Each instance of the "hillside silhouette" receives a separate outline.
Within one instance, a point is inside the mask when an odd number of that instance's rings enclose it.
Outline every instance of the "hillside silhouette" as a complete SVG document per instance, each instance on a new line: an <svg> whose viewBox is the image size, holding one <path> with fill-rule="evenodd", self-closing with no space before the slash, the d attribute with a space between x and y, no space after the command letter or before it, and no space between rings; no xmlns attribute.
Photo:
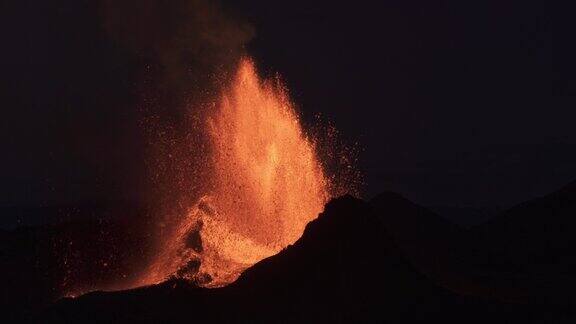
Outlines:
<svg viewBox="0 0 576 324"><path fill-rule="evenodd" d="M394 193L383 193L369 202L347 196L331 201L320 216L308 225L303 235L295 244L247 269L236 282L226 287L215 289L200 288L191 283L173 279L159 285L118 292L94 292L78 298L64 298L42 313L40 319L55 322L73 322L182 321L191 320L215 322L245 321L258 322L315 321L412 323L429 322L452 323L549 323L569 323L574 319L569 298L547 299L537 295L540 290L530 287L535 282L509 279L522 276L522 272L515 272L512 260L502 265L500 259L493 259L491 250L482 246L485 242L478 229L466 230L452 224L425 208L417 205ZM523 282L529 287L514 285Z"/></svg>

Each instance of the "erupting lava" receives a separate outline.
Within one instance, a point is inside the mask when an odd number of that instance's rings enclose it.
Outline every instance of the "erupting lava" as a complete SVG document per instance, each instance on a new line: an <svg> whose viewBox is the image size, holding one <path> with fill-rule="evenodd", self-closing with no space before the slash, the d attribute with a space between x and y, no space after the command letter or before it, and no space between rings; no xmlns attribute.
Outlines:
<svg viewBox="0 0 576 324"><path fill-rule="evenodd" d="M294 243L302 234L307 223L317 217L330 197L330 182L323 169L317 154L314 142L307 137L284 87L278 80L261 80L258 76L252 60L242 59L230 86L225 89L205 125L210 141L209 159L211 172L210 183L206 185L205 195L195 204L163 245L158 256L142 279L142 284L157 283L171 276L186 278L208 287L217 287L233 282L246 268Z"/></svg>

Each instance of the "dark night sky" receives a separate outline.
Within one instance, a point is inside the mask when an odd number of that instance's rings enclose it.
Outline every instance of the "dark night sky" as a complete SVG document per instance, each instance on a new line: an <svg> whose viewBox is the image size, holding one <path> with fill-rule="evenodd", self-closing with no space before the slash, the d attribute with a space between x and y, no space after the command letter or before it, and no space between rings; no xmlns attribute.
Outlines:
<svg viewBox="0 0 576 324"><path fill-rule="evenodd" d="M576 132L572 126L576 116L576 74L573 9L546 1L437 1L423 0L334 3L330 1L244 1L225 1L224 8L253 26L254 36L246 46L266 73L280 72L307 121L318 112L333 122L348 141L358 142L362 149L359 166L365 176L367 198L383 190L399 191L414 201L427 205L505 207L548 192L576 179ZM61 0L57 1L11 0L0 5L2 117L0 121L0 144L2 148L0 195L0 205L35 205L141 199L144 150L137 117L142 80L152 75L141 72L155 56L146 54L163 35L187 21L183 10L163 13L168 19L155 22L164 29L149 37L156 30L129 30L129 35L142 34L127 46L104 29L107 15L100 1ZM119 16L133 14L144 2L124 1Z"/></svg>

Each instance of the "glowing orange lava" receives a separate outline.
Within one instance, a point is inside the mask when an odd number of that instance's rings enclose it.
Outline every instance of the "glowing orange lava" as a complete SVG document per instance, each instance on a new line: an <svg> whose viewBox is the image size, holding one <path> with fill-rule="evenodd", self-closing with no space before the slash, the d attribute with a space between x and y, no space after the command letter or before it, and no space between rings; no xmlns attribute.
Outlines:
<svg viewBox="0 0 576 324"><path fill-rule="evenodd" d="M278 80L260 80L251 59L242 59L230 86L224 90L206 124L210 142L209 165L211 172L210 183L206 185L206 194L192 206L188 214L163 246L160 253L142 280L142 284L157 283L171 276L187 278L203 286L214 287L225 285L236 280L242 271L262 259L277 253L300 238L307 223L317 217L330 197L328 180L316 153L315 145L306 135L284 87Z"/></svg>

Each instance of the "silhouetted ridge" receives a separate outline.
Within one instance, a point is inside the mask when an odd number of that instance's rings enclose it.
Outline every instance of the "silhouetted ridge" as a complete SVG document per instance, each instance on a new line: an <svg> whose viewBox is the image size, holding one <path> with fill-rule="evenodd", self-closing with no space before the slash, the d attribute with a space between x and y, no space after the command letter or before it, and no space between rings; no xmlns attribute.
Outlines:
<svg viewBox="0 0 576 324"><path fill-rule="evenodd" d="M400 248L398 242L406 244L407 232L393 235L392 230L408 231L403 227L418 219L431 224L439 221L435 219L425 221L426 217L436 217L397 195L386 193L373 202L376 207L361 200L346 196L331 201L317 219L309 223L302 237L295 244L247 269L236 282L226 287L214 289L199 288L182 280L170 280L162 284L123 292L93 293L74 299L62 300L39 317L44 321L57 322L131 322L135 321L164 322L196 321L203 322L324 322L328 321L349 322L418 323L427 322L452 323L508 323L512 319L527 323L539 323L551 314L539 307L509 304L455 294L429 279L429 275L421 272L404 255L412 249ZM405 216L407 223L399 222ZM437 251L433 248L430 253L434 255Z"/></svg>
<svg viewBox="0 0 576 324"><path fill-rule="evenodd" d="M453 258L458 254L462 253L462 249L467 247L463 229L429 210L410 201L397 193L385 192L371 199L370 204L385 228L391 234L395 241L414 262L419 263L423 266L427 266L420 262L425 258L432 258L431 262L442 263L442 259Z"/></svg>
<svg viewBox="0 0 576 324"><path fill-rule="evenodd" d="M328 298L337 298L345 301L348 296L340 296L343 289L348 292L353 287L362 289L363 293L378 293L381 289L392 288L396 291L402 291L402 286L413 295L416 291L412 285L416 282L425 281L422 275L414 270L385 231L377 217L372 213L369 205L348 195L328 202L323 213L315 220L309 223L302 237L293 245L276 255L260 262L246 271L232 287L258 288L280 290L299 288L305 290L310 290L308 286L313 281L314 291L324 294L329 290ZM369 287L364 286L367 280L372 283ZM364 298L368 297L354 295L354 298ZM402 297L398 294L395 298Z"/></svg>
<svg viewBox="0 0 576 324"><path fill-rule="evenodd" d="M526 286L530 285L533 289L535 294L546 300L564 300L576 298L576 282L576 182L572 182L559 190L548 195L525 202L506 211L494 219L473 229L472 233L481 238L486 249L491 251L494 258L503 259L523 280L520 284Z"/></svg>
<svg viewBox="0 0 576 324"><path fill-rule="evenodd" d="M98 287L102 288L115 287L120 282L126 282L135 276L134 270L146 261L150 248L146 245L150 219L147 211L139 207L124 205L92 208L84 205L79 207L34 209L35 218L44 218L43 212L58 219L67 219L71 210L75 213L72 221L65 221L54 224L24 227L9 231L0 231L0 274L2 288L0 292L0 308L6 318L16 321L22 321L36 312L40 307L45 307L64 295L84 293ZM81 212L93 217L83 220Z"/></svg>

